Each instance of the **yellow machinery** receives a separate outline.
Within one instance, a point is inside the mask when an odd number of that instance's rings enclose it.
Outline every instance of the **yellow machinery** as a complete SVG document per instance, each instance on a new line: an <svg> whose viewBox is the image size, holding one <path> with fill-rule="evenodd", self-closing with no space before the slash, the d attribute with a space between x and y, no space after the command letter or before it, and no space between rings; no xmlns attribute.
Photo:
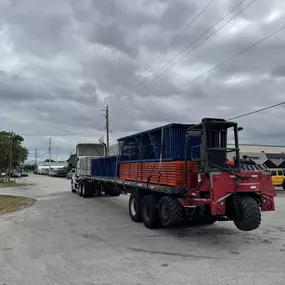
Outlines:
<svg viewBox="0 0 285 285"><path fill-rule="evenodd" d="M271 172L272 182L274 186L283 186L284 191L285 189L285 170L283 169L271 169Z"/></svg>

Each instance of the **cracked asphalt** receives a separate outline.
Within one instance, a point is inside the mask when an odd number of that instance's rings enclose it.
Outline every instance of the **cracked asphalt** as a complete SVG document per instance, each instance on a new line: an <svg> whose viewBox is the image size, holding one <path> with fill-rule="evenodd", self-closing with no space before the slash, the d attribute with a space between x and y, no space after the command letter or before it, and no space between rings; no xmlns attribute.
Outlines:
<svg viewBox="0 0 285 285"><path fill-rule="evenodd" d="M264 213L261 227L255 231L247 233L239 231L231 222L219 222L214 225L190 228L147 230L142 224L133 223L128 216L128 196L83 199L70 192L70 180L31 175L27 178L22 178L28 185L22 188L1 189L1 193L33 197L39 200L33 205L20 211L0 216L0 285L20 285L95 284L198 284L268 284L284 284L285 230L285 191L279 191L276 200L276 212Z"/></svg>

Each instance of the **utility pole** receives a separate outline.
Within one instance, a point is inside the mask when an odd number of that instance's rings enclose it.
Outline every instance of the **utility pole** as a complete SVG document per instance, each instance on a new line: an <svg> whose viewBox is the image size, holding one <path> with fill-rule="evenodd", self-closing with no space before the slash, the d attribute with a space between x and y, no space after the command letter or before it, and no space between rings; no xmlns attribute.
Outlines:
<svg viewBox="0 0 285 285"><path fill-rule="evenodd" d="M102 109L101 111L104 111L103 117L104 116L106 121L105 125L106 133L106 141L107 139L106 146L107 150L106 153L107 151L106 155L109 155L109 132L110 134L109 127L109 109L107 104L106 109Z"/></svg>
<svg viewBox="0 0 285 285"><path fill-rule="evenodd" d="M35 150L35 157L34 162L35 160L34 164L36 168L37 164L37 147Z"/></svg>
<svg viewBox="0 0 285 285"><path fill-rule="evenodd" d="M49 149L48 147L49 153L49 174L51 174L51 136L49 139Z"/></svg>
<svg viewBox="0 0 285 285"><path fill-rule="evenodd" d="M9 169L8 182L12 181L11 180L12 163L13 153L13 130L10 135L10 146L9 161Z"/></svg>
<svg viewBox="0 0 285 285"><path fill-rule="evenodd" d="M38 152L36 147L35 152L35 158L34 162L35 160L34 165L34 173L36 173L37 169L37 160Z"/></svg>
<svg viewBox="0 0 285 285"><path fill-rule="evenodd" d="M106 109L106 132L107 148L107 157L109 154L109 109L107 104Z"/></svg>

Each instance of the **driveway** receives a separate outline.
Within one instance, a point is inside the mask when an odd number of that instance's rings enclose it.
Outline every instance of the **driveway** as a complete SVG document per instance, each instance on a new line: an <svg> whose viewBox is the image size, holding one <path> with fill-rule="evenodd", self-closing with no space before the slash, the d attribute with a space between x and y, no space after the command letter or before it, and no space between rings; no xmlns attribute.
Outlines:
<svg viewBox="0 0 285 285"><path fill-rule="evenodd" d="M31 175L30 177L20 179L30 185L16 189L1 189L1 193L23 195L38 198L37 203L30 207L11 214L0 216L0 285L21 284L33 285L48 284L125 284L204 284L284 284L285 228L284 218L285 212L285 191L279 191L276 200L277 212L263 214L263 220L260 229L247 233L237 230L231 222L220 222L215 225L193 228L148 230L141 224L132 223L128 215L128 196L85 199L70 192L70 180Z"/></svg>

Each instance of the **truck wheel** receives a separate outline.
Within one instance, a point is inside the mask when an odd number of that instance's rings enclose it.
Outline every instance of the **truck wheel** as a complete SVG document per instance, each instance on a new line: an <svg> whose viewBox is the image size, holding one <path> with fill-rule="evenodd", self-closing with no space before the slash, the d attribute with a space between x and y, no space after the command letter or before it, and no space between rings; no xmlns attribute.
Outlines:
<svg viewBox="0 0 285 285"><path fill-rule="evenodd" d="M72 181L71 182L71 191L72 193L76 193L76 189L74 189Z"/></svg>
<svg viewBox="0 0 285 285"><path fill-rule="evenodd" d="M86 191L87 193L87 187L86 183L83 183L82 192L82 197L85 198L87 197Z"/></svg>
<svg viewBox="0 0 285 285"><path fill-rule="evenodd" d="M249 231L257 229L260 225L261 221L261 213L257 202L254 198L247 196L245 197L240 197L237 204L239 207L239 209L235 209L240 212L240 217L238 218L234 218L234 223L237 228L242 231Z"/></svg>
<svg viewBox="0 0 285 285"><path fill-rule="evenodd" d="M82 194L83 198L89 198L93 197L94 192L93 183L87 182L83 183L83 185Z"/></svg>
<svg viewBox="0 0 285 285"><path fill-rule="evenodd" d="M83 187L85 187L84 183L79 183L79 196L83 196Z"/></svg>
<svg viewBox="0 0 285 285"><path fill-rule="evenodd" d="M129 214L132 220L132 221L137 222L137 223L142 221L141 212L141 204L138 198L136 193L132 193L129 198Z"/></svg>
<svg viewBox="0 0 285 285"><path fill-rule="evenodd" d="M183 209L181 205L177 199L171 197L165 196L160 199L158 209L159 207L159 215L163 226L167 227L179 225L183 220L184 212L183 214Z"/></svg>
<svg viewBox="0 0 285 285"><path fill-rule="evenodd" d="M144 224L147 228L152 229L158 227L160 222L158 211L157 198L153 195L148 195L144 197L142 201L142 219L144 223Z"/></svg>

